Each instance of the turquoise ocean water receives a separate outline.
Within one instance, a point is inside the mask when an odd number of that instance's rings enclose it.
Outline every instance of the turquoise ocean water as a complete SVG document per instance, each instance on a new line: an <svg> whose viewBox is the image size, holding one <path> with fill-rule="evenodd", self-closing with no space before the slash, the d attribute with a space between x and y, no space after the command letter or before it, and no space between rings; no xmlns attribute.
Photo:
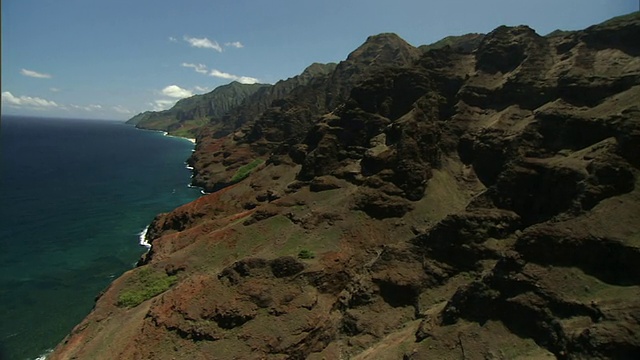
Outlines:
<svg viewBox="0 0 640 360"><path fill-rule="evenodd" d="M132 267L146 249L139 245L139 234L157 213L168 211L199 196L199 190L187 187L191 175L184 162L193 150L193 144L184 139L168 137L159 132L145 131L114 121L55 119L3 116L0 125L0 360L33 359L55 346L93 307L94 299L113 279Z"/></svg>

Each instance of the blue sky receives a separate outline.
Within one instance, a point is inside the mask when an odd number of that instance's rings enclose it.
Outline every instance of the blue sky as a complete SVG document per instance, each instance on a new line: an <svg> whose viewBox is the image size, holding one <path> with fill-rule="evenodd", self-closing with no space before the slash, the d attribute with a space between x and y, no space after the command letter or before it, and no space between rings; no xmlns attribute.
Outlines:
<svg viewBox="0 0 640 360"><path fill-rule="evenodd" d="M385 32L395 32L414 46L432 43L446 36L475 32L488 32L500 25L529 25L542 35L557 29L576 30L598 23L609 18L638 10L638 0L400 0L389 1L367 0L331 0L317 1L295 0L180 0L2 0L2 114L125 120L142 111L167 109L181 97L207 92L231 81L273 83L296 75L313 62L339 62L365 41L367 36Z"/></svg>

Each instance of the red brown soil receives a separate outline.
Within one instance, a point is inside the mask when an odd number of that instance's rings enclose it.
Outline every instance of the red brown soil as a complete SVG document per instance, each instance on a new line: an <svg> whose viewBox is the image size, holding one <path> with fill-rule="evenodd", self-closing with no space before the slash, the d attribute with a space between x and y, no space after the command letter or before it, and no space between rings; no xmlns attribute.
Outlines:
<svg viewBox="0 0 640 360"><path fill-rule="evenodd" d="M394 63L353 86L348 99L304 128L304 121L291 120L304 106L294 101L315 92L319 86L301 89L268 113L307 135L288 142L275 139L286 131L265 117L243 125L242 131L220 138L200 136L194 160L200 183L215 192L156 218L149 232L153 248L137 267L116 280L99 298L92 313L56 348L50 359L389 359L640 358L640 125L640 48L640 17L637 13L578 32L542 37L527 27L501 27L486 36L473 52L451 49L431 50L417 59L413 47L386 59ZM117 305L119 294L132 288L131 280L144 269L179 277L176 285L132 308ZM267 161L246 179L228 187L237 169L258 157ZM379 49L378 38L353 54L349 61ZM406 46L386 34L384 38L398 46ZM260 138L248 143L244 134ZM344 73L348 63L337 68Z"/></svg>

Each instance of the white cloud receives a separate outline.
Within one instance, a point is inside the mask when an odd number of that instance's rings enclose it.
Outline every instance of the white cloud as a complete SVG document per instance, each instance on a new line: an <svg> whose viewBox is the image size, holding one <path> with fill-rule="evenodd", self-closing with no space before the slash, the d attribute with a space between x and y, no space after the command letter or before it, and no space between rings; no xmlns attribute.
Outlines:
<svg viewBox="0 0 640 360"><path fill-rule="evenodd" d="M204 74L209 74L210 76L230 80L237 81L244 84L253 84L258 82L259 80L256 78L245 76L240 76L228 73L215 69L207 70L207 66L203 64L183 63L182 62L181 66L189 68L193 68L196 72ZM195 90L202 91L196 87Z"/></svg>
<svg viewBox="0 0 640 360"><path fill-rule="evenodd" d="M168 40L171 42L177 42L177 39L174 37L170 36L169 38L168 36Z"/></svg>
<svg viewBox="0 0 640 360"><path fill-rule="evenodd" d="M181 66L189 68L193 68L196 72L204 74L207 74L208 72L207 68L206 66L202 64L182 63Z"/></svg>
<svg viewBox="0 0 640 360"><path fill-rule="evenodd" d="M192 96L193 94L190 90L184 89L176 85L169 85L162 90L162 94L163 94L170 97L177 98L184 98Z"/></svg>
<svg viewBox="0 0 640 360"><path fill-rule="evenodd" d="M83 110L88 112L92 112L100 110L102 110L103 107L101 105L91 104L86 106L71 104L70 106L73 108L80 110Z"/></svg>
<svg viewBox="0 0 640 360"><path fill-rule="evenodd" d="M186 36L184 36L184 40L189 43L192 47L213 49L219 52L223 51L222 47L215 41L212 41L207 38L190 38Z"/></svg>
<svg viewBox="0 0 640 360"><path fill-rule="evenodd" d="M112 107L113 110L119 113L126 114L131 114L132 112L132 111L120 105L117 105Z"/></svg>
<svg viewBox="0 0 640 360"><path fill-rule="evenodd" d="M223 72L222 72L218 70L214 69L210 71L210 76L226 79L235 80L239 77L238 76Z"/></svg>
<svg viewBox="0 0 640 360"><path fill-rule="evenodd" d="M234 75L229 73L223 72L213 68L209 74L210 76L215 77L237 81L243 84L253 84L258 82L259 80L255 78L251 77Z"/></svg>
<svg viewBox="0 0 640 360"><path fill-rule="evenodd" d="M234 41L236 42L229 42L225 43L225 46L229 47L242 48L245 46L240 42L238 41Z"/></svg>
<svg viewBox="0 0 640 360"><path fill-rule="evenodd" d="M47 108L53 108L62 107L56 103L56 102L36 97L22 96L15 97L12 93L8 91L1 92L1 99L2 103L10 106L19 107Z"/></svg>
<svg viewBox="0 0 640 360"><path fill-rule="evenodd" d="M77 105L79 104L59 104L54 101L37 97L25 96L16 96L8 91L1 92L2 105L14 108L43 111L50 111L54 110L61 111L72 111L77 114L83 112L97 114L92 116L102 116L111 111L123 114L131 114L131 111L119 105L111 107L106 107L99 104ZM169 107L176 101L170 100L165 100L170 103Z"/></svg>
<svg viewBox="0 0 640 360"><path fill-rule="evenodd" d="M188 97L193 96L193 92L190 90L182 88L176 85L169 85L160 91L161 94L168 97L172 98L174 99L166 99L168 98L154 100L153 102L148 104L152 107L152 111L161 111L166 110L170 108L180 99Z"/></svg>
<svg viewBox="0 0 640 360"><path fill-rule="evenodd" d="M195 86L194 89L195 91L203 93L209 91L209 88L207 87Z"/></svg>
<svg viewBox="0 0 640 360"><path fill-rule="evenodd" d="M48 89L52 92L60 92L61 90L61 89L53 87L52 87Z"/></svg>
<svg viewBox="0 0 640 360"><path fill-rule="evenodd" d="M149 104L151 105L153 111L159 111L166 110L170 108L175 104L176 100L161 99L157 100L156 100L152 103Z"/></svg>
<svg viewBox="0 0 640 360"><path fill-rule="evenodd" d="M255 84L259 82L260 81L256 78L244 76L242 76L238 78L237 81L242 84Z"/></svg>
<svg viewBox="0 0 640 360"><path fill-rule="evenodd" d="M44 78L48 79L52 77L50 74L41 73L31 70L25 69L21 69L20 73L25 76L36 78Z"/></svg>

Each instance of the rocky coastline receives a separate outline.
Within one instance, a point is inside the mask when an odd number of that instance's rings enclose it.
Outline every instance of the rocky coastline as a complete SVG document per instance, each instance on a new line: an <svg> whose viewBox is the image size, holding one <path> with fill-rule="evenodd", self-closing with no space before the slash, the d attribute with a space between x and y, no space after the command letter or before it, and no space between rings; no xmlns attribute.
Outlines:
<svg viewBox="0 0 640 360"><path fill-rule="evenodd" d="M194 171L193 183L209 193L153 220L146 235L152 247L135 268L117 279L97 298L95 308L47 359L423 359L602 358L631 359L640 357L640 133L640 13L636 12L578 31L540 35L527 26L500 27L489 33L449 38L444 45L416 48L394 34L373 35L339 64L313 64L302 75L258 89L196 128L194 119L173 119L175 132L185 120L198 142L188 163Z"/></svg>

